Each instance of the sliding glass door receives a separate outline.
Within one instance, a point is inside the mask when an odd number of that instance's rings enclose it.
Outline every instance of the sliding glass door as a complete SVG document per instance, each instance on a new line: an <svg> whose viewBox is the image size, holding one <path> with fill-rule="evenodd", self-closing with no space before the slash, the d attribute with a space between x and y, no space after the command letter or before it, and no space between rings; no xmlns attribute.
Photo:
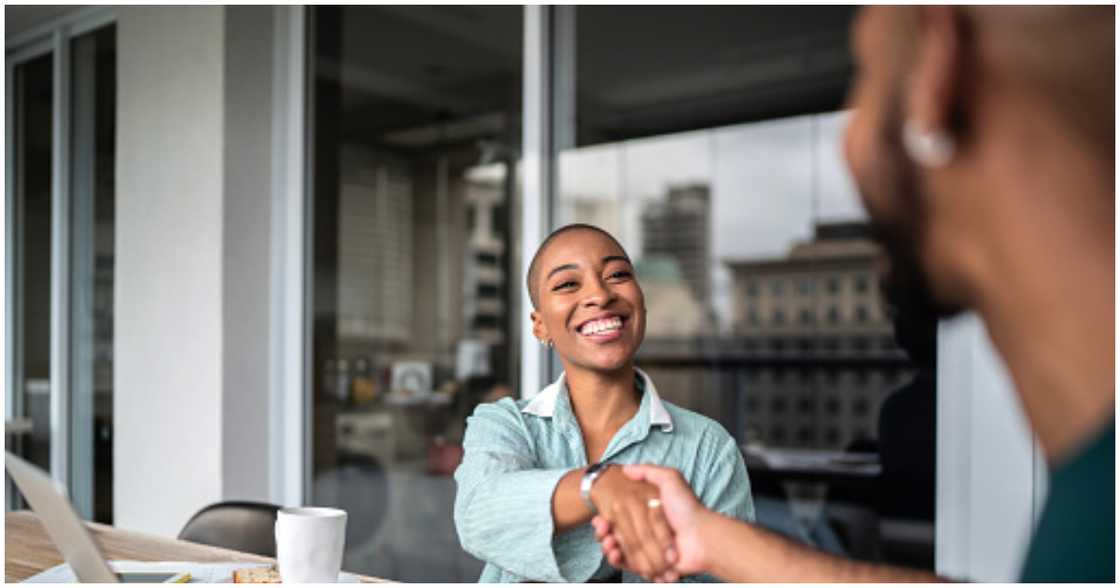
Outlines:
<svg viewBox="0 0 1120 588"><path fill-rule="evenodd" d="M6 96L7 144L6 227L6 447L44 469L67 488L72 502L83 517L107 523L112 521L112 441L115 124L116 118L116 29L110 12L95 10L65 21L19 47L10 47L6 62L10 82ZM9 487L7 508L21 508L20 496Z"/></svg>
<svg viewBox="0 0 1120 588"><path fill-rule="evenodd" d="M53 104L54 97L53 74L54 56L48 53L10 67L8 102L9 121L8 236L9 316L9 389L5 443L12 450L43 469L51 469L51 301L54 210L52 204Z"/></svg>

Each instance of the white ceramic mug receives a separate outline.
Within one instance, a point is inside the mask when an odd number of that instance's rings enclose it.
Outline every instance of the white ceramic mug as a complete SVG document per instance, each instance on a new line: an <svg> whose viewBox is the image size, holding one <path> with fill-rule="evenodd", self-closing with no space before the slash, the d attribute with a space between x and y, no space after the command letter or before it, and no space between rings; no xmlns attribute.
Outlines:
<svg viewBox="0 0 1120 588"><path fill-rule="evenodd" d="M281 509L278 513L275 529L278 568L282 583L315 583L336 582L340 571L344 549L347 514L344 510L318 507L290 507Z"/></svg>

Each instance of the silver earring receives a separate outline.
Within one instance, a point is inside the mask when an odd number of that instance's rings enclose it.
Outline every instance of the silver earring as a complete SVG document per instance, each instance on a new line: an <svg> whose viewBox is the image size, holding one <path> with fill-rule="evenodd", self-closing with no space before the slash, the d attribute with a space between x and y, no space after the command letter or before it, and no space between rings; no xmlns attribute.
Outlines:
<svg viewBox="0 0 1120 588"><path fill-rule="evenodd" d="M943 129L934 129L922 130L916 121L910 120L905 123L903 130L903 141L905 149L912 160L925 167L932 168L944 167L955 157L955 142L952 136Z"/></svg>

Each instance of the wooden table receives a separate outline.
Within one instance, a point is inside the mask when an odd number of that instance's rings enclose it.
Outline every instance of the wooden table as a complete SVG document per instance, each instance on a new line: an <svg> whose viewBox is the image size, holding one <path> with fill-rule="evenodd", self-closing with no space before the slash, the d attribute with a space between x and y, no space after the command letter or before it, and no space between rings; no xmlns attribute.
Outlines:
<svg viewBox="0 0 1120 588"><path fill-rule="evenodd" d="M237 551L119 529L105 525L91 522L86 524L106 560L167 561L219 562L249 562L276 563L273 559ZM37 516L30 511L6 512L5 533L5 582L19 582L65 561L48 537ZM385 582L377 578L359 576L363 582Z"/></svg>

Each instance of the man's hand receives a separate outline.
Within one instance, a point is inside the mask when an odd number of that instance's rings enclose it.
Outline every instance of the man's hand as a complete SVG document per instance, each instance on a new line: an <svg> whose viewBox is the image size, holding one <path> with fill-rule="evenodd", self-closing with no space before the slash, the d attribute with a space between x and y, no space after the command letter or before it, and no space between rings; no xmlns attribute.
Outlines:
<svg viewBox="0 0 1120 588"><path fill-rule="evenodd" d="M654 486L659 493L663 512L675 536L675 548L671 554L675 564L673 568L655 576L646 576L656 581L675 582L682 576L707 571L707 558L701 540L700 528L710 513L698 500L681 474L673 469L647 465L628 466L623 467L623 474L632 480L645 482ZM633 540L621 536L617 527L608 517L595 516L592 522L609 564L634 570L635 560L645 549L645 545L635 545Z"/></svg>
<svg viewBox="0 0 1120 588"><path fill-rule="evenodd" d="M933 582L942 580L928 572L848 560L804 546L763 528L725 516L707 509L699 502L680 473L671 469L645 465L624 467L623 474L633 480L651 484L660 492L661 507L675 535L675 568L651 578L655 581L677 581L680 576L705 572L729 582ZM634 545L619 537L618 529L606 518L598 516L591 520L608 561L615 567L633 568Z"/></svg>
<svg viewBox="0 0 1120 588"><path fill-rule="evenodd" d="M653 579L671 571L674 563L673 534L662 506L651 507L651 500L659 500L659 494L655 485L624 474L619 466L611 466L601 475L592 488L591 499L599 513L597 517L612 527L614 540L617 544L626 546L628 569L646 578Z"/></svg>

